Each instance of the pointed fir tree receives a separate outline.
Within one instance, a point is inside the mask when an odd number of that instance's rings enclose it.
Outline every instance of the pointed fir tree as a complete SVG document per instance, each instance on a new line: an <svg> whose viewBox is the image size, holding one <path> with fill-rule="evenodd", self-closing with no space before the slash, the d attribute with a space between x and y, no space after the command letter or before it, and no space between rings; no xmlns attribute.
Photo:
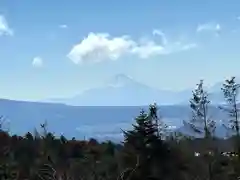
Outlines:
<svg viewBox="0 0 240 180"><path fill-rule="evenodd" d="M167 142L163 141L161 136L164 135L164 130L165 126L159 119L157 115L157 108L156 104L149 106L149 112L141 111L139 116L135 118L136 122L137 123L133 125L133 129L128 131L124 131L124 148L125 156L124 158L127 165L128 170L130 165L131 172L128 178L131 179L142 179L153 178L160 179L164 177L172 176L170 169L177 166L171 165L172 166L167 165L171 160L172 155L171 155L169 147Z"/></svg>
<svg viewBox="0 0 240 180"><path fill-rule="evenodd" d="M158 107L156 103L149 105L149 109L148 118L150 118L150 120L155 128L156 128L156 134L159 138L164 139L165 139L167 135L167 131L166 131L168 127L165 123L162 122L164 121L161 121L158 115Z"/></svg>
<svg viewBox="0 0 240 180"><path fill-rule="evenodd" d="M208 93L204 90L203 85L203 79L202 81L201 79L199 84L197 84L197 88L194 90L192 94L193 96L190 100L190 106L192 110L192 120L191 118L190 122L184 122L185 125L189 125L194 131L195 132L199 134L203 134L204 138L207 139L213 137L215 130L216 126L214 125L216 124L215 121L209 118L208 109L209 103L210 105L210 101L208 98Z"/></svg>
<svg viewBox="0 0 240 180"><path fill-rule="evenodd" d="M131 146L133 146L140 152L141 152L147 148L151 142L152 141L158 138L157 133L158 135L158 131L156 126L153 122L152 119L150 119L148 114L143 110L142 109L139 116L135 118L136 122L136 124L133 124L133 130L128 131L124 131L124 144L131 144Z"/></svg>
<svg viewBox="0 0 240 180"><path fill-rule="evenodd" d="M137 179L142 178L140 179L145 179L150 176L150 167L151 151L151 147L153 144L153 142L159 139L157 135L158 133L156 125L153 122L148 113L147 113L143 110L142 109L139 116L135 118L136 124L133 124L133 130L126 131L122 131L124 132L124 141L125 153L126 153L124 158L126 163L127 160L127 166L131 166L131 172L128 176L129 179ZM133 155L135 156L133 159Z"/></svg>

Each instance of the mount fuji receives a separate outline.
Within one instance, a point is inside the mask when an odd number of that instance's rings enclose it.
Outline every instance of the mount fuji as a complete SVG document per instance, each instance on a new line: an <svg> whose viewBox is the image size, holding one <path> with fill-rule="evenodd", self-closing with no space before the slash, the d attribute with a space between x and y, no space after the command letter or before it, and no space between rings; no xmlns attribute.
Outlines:
<svg viewBox="0 0 240 180"><path fill-rule="evenodd" d="M100 87L95 88L87 90L80 94L73 97L68 98L64 99L51 99L47 102L52 102L63 103L68 105L79 106L140 106L147 105L154 102L158 103L159 105L163 105L178 104L186 101L191 95L191 90L186 90L178 92L166 90L161 90L151 87L139 82L128 76L123 74L118 74L105 84Z"/></svg>
<svg viewBox="0 0 240 180"><path fill-rule="evenodd" d="M155 102L159 105L189 105L189 99L192 95L192 91L194 87L191 89L187 89L180 91L174 91L157 89L146 85L142 83L137 81L130 77L124 74L118 74L101 86L91 89L86 90L79 94L75 96L68 98L54 99L50 99L44 102L58 103L62 103L67 105L80 106L143 106L148 105ZM222 84L224 82L219 82L209 87L205 87L209 95L209 99L211 100L211 104L216 105L223 104L224 100L223 94L221 90ZM240 78L236 78L236 82L240 82Z"/></svg>
<svg viewBox="0 0 240 180"><path fill-rule="evenodd" d="M68 137L77 137L81 138L85 135L92 137L108 138L112 139L113 137L120 138L121 133L120 128L129 129L135 118L139 113L142 108L147 109L149 104L156 102L159 106L159 113L162 120L169 126L176 127L174 131L180 132L196 136L190 129L182 124L183 120L188 121L191 117L191 110L189 106L189 98L191 98L191 89L177 92L155 89L139 82L130 77L119 73L102 86L92 89L87 90L76 96L64 99L54 99L47 101L52 103L16 101L12 100L0 99L0 114L9 119L11 123L11 132L21 134L38 126L44 120L48 120L49 129L57 134L63 133ZM222 82L207 89L210 94L210 98L214 100L209 108L209 113L210 117L217 121L216 135L223 138L227 131L220 124L228 119L227 114L219 109L218 106L224 100L221 91Z"/></svg>

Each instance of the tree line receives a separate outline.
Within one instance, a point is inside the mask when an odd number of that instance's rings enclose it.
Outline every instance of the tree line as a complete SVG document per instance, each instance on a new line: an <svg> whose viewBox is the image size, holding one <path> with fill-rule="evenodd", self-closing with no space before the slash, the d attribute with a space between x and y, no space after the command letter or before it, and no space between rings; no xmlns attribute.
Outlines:
<svg viewBox="0 0 240 180"><path fill-rule="evenodd" d="M49 132L46 123L41 124L41 131L36 131L32 133L28 132L23 136L11 135L0 126L0 179L5 180L113 180L206 180L235 180L240 179L240 131L238 102L237 99L240 86L233 77L223 83L222 90L226 102L218 107L228 114L227 123L223 124L225 128L232 132L232 136L226 139L220 139L215 136L216 122L209 114L208 108L211 102L203 85L203 81L200 82L194 90L190 102L192 117L189 121L184 121L185 125L191 128L193 132L201 135L201 138L191 137L183 134L170 132L167 127L158 115L158 108L156 104L150 105L147 111L142 110L136 118L131 130L123 130L124 141L117 144L110 141L100 142L93 138L88 140L67 139L62 135L56 138L53 133Z"/></svg>

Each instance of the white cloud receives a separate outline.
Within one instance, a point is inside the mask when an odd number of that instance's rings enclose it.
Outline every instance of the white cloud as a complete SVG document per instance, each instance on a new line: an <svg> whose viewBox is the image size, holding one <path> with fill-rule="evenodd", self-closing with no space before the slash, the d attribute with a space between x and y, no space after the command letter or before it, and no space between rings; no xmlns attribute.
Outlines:
<svg viewBox="0 0 240 180"><path fill-rule="evenodd" d="M190 44L184 44L180 42L174 43L170 43L163 32L159 30L154 30L152 35L154 35L152 39L144 39L144 41L139 42L134 40L129 36L124 35L116 37L112 37L107 33L96 33L90 32L80 43L73 46L67 57L75 63L78 64L88 62L92 63L94 62L98 62L106 60L116 60L127 55L133 55L138 57L144 59L148 58L152 56L163 55L186 50L196 47L196 45ZM157 42L157 36L161 37L161 42Z"/></svg>
<svg viewBox="0 0 240 180"><path fill-rule="evenodd" d="M59 26L59 28L66 29L69 27L65 24L63 24Z"/></svg>
<svg viewBox="0 0 240 180"><path fill-rule="evenodd" d="M13 31L9 26L7 21L3 15L0 15L0 37L2 35L6 35L13 36Z"/></svg>
<svg viewBox="0 0 240 180"><path fill-rule="evenodd" d="M32 63L33 68L34 67L38 67L38 68L43 66L43 61L41 57L34 57Z"/></svg>
<svg viewBox="0 0 240 180"><path fill-rule="evenodd" d="M96 62L104 60L110 59L114 60L125 54L130 53L131 49L136 46L136 43L128 37L127 36L115 37L111 38L109 34L105 33L89 33L89 35L83 39L80 43L75 45L72 49L68 55L68 56L73 62L77 64L82 62L85 61L96 61Z"/></svg>
<svg viewBox="0 0 240 180"><path fill-rule="evenodd" d="M209 23L207 23L198 25L197 29L196 31L198 32L209 31L217 33L221 31L221 27L220 24L211 22Z"/></svg>

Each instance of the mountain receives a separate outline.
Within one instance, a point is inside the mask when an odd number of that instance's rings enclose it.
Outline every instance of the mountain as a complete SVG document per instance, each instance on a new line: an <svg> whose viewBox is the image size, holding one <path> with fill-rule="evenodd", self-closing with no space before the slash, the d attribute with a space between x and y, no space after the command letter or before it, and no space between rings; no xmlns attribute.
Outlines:
<svg viewBox="0 0 240 180"><path fill-rule="evenodd" d="M192 95L192 91L195 87L191 89L187 89L180 91L174 91L157 89L146 85L137 81L130 77L126 75L122 74L118 74L112 78L104 84L102 86L87 90L78 95L69 98L51 99L44 102L59 103L63 103L68 105L81 106L140 106L147 105L151 103L155 102L160 105L174 105L178 104L183 105L188 105L190 99ZM212 104L217 105L221 104L225 102L221 88L223 82L219 82L209 87L205 87L209 94L209 98ZM236 82L240 82L240 78L236 78Z"/></svg>
<svg viewBox="0 0 240 180"><path fill-rule="evenodd" d="M93 137L99 140L111 139L116 141L122 139L122 133L121 129L125 130L129 129L134 122L134 118L138 115L142 108L147 110L148 106L93 106L89 107L77 106L71 106L62 104L46 103L17 101L2 99L0 99L0 115L9 120L9 124L4 124L4 126L10 127L10 132L20 134L22 135L28 131L33 132L34 128L39 129L40 124L47 120L49 130L57 135L63 134L68 138L75 137L79 139ZM176 128L176 130L180 130L183 132L188 133L189 129L182 125L182 120L190 120L190 110L189 106L181 105L166 105L164 106L159 106L159 115L164 122L168 125ZM221 120L226 118L226 115L216 107L211 106L209 110L211 117L217 120ZM220 128L221 134L225 133Z"/></svg>
<svg viewBox="0 0 240 180"><path fill-rule="evenodd" d="M138 106L147 105L150 103L156 102L160 105L178 104L186 101L186 100L191 94L191 90L185 90L180 92L176 92L167 90L161 90L154 88L150 87L146 85L136 81L130 77L123 74L118 74L114 77L103 86L87 90L80 94L76 96L70 98L62 99L51 99L46 102L59 102L64 103L68 105L81 106Z"/></svg>
<svg viewBox="0 0 240 180"><path fill-rule="evenodd" d="M226 129L222 124L218 122L216 125L216 129L215 130L214 135L219 138L223 138L227 137L231 135L233 135L233 130L229 129ZM185 135L188 135L194 137L203 137L204 134L200 134L193 131L189 125L186 124L184 125L179 128L174 129L174 132L179 132ZM202 131L203 133L203 128Z"/></svg>
<svg viewBox="0 0 240 180"><path fill-rule="evenodd" d="M183 126L182 121L190 119L190 110L188 101L191 96L191 90L186 90L178 92L168 91L155 89L136 81L130 77L122 74L118 74L104 85L94 89L90 89L72 98L64 99L54 99L51 103L43 102L35 102L17 101L4 99L0 99L0 115L3 115L9 121L10 132L20 134L26 133L28 131L32 132L34 128L39 128L39 124L47 120L49 130L55 132L57 136L62 133L69 138L74 137L78 138L89 137L94 137L100 140L109 139L114 140L118 140L122 138L122 134L121 129L126 129L131 128L131 124L134 123L134 119L139 113L142 108L147 109L147 105L153 102L157 102L159 106L159 113L163 121L169 126L176 127L175 130L196 136L189 127ZM217 136L222 137L226 134L226 130L220 125L220 120L227 119L226 114L219 110L218 106L213 103L210 107L209 111L211 118L219 121L217 129ZM218 104L222 101L221 96L220 83L209 88L210 96Z"/></svg>

